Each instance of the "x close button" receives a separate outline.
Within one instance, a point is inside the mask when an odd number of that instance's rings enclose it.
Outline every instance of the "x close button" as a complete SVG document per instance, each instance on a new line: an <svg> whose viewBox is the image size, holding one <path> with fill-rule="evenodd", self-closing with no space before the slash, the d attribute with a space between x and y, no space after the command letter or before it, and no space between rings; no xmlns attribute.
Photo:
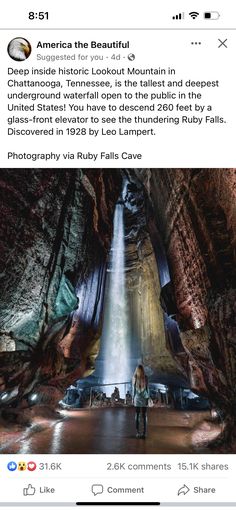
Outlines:
<svg viewBox="0 0 236 510"><path fill-rule="evenodd" d="M218 45L218 49L219 48L223 47L228 48L227 44L226 43L228 39L223 40L223 41L220 39L218 39L218 40L220 44Z"/></svg>

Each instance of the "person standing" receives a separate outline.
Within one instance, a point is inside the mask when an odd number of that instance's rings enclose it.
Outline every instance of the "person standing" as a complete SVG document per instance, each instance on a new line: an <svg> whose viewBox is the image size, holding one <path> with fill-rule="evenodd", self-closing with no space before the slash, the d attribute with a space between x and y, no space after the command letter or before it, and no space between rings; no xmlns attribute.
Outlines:
<svg viewBox="0 0 236 510"><path fill-rule="evenodd" d="M144 439L146 437L147 427L147 411L149 394L148 381L143 365L139 364L134 373L132 382L133 394L133 401L135 408L135 417L136 433L136 437ZM142 414L142 418L143 430L140 434L140 420Z"/></svg>

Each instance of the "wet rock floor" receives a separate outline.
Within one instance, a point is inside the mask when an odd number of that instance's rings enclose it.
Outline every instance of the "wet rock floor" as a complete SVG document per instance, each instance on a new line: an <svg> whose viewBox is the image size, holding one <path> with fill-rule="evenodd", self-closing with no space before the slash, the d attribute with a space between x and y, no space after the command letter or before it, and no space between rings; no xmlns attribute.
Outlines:
<svg viewBox="0 0 236 510"><path fill-rule="evenodd" d="M148 410L148 431L146 439L139 439L135 438L134 408L109 408L107 409L84 409L73 411L62 411L62 420L54 421L35 421L31 427L21 432L0 432L0 453L43 454L47 453L56 454L97 454L142 454L147 453L152 454L203 453L209 451L205 448L195 449L191 443L191 432L196 425L209 417L209 412L205 411L201 412L169 410L164 408Z"/></svg>

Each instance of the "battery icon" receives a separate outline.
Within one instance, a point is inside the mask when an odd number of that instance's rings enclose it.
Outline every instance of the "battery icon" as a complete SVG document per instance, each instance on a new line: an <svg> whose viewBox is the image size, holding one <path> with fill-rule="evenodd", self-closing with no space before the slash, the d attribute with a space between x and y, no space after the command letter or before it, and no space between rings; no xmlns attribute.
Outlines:
<svg viewBox="0 0 236 510"><path fill-rule="evenodd" d="M207 11L209 12L204 12L204 19L208 19L215 20L219 19L220 15L219 12L215 11Z"/></svg>

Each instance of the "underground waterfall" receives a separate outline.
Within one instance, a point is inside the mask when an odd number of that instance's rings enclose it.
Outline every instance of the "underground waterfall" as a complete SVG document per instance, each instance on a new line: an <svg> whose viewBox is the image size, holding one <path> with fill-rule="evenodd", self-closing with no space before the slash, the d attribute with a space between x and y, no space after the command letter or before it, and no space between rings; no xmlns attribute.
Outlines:
<svg viewBox="0 0 236 510"><path fill-rule="evenodd" d="M228 453L236 450L235 431L235 233L235 203L236 169L157 169L19 169L3 169L1 175L1 259L0 348L0 453L52 453L204 453ZM126 388L126 395L121 390L122 382L130 381L135 367L140 362L144 365L153 405L148 411L148 436L143 446L135 437L134 412L130 384ZM114 386L119 386L120 398L113 399L110 390L114 393Z"/></svg>
<svg viewBox="0 0 236 510"><path fill-rule="evenodd" d="M107 295L106 299L103 330L101 344L102 342L104 357L107 361L104 366L104 374L103 378L105 384L123 383L131 380L131 367L129 366L130 354L129 315L127 301L125 275L125 244L124 221L124 205L117 203L115 210L113 224L113 236L110 253L110 261L108 269ZM120 394L124 393L124 387L119 386Z"/></svg>

